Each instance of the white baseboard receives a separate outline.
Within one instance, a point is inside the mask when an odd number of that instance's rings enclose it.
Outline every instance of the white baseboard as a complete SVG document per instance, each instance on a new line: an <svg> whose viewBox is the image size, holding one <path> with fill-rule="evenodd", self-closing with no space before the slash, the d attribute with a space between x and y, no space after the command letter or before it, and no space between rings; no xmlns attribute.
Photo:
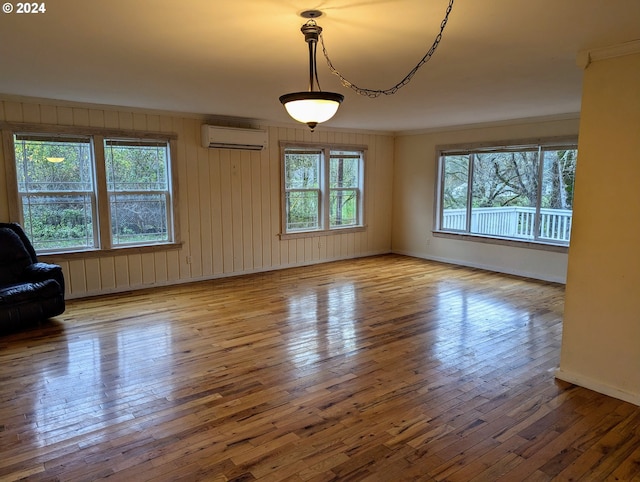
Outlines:
<svg viewBox="0 0 640 482"><path fill-rule="evenodd" d="M570 372L569 372L560 368L555 371L555 377L559 379L603 394L618 399L640 406L640 393L634 393L628 392L582 375Z"/></svg>
<svg viewBox="0 0 640 482"><path fill-rule="evenodd" d="M420 253L414 253L409 251L397 250L393 250L393 253L403 255L439 262L474 268L506 274L545 281L563 284L566 284L566 280L564 277L548 276L538 273L534 273L526 271L506 268L498 266L463 261L456 259L451 259L435 256L431 256Z"/></svg>

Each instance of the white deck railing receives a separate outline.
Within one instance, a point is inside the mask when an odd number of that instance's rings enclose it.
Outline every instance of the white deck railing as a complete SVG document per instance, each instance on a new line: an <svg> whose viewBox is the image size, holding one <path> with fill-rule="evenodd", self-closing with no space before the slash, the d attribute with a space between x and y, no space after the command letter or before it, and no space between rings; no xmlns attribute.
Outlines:
<svg viewBox="0 0 640 482"><path fill-rule="evenodd" d="M535 208L521 207L504 207L500 208L472 208L470 233L522 239L534 239L535 212ZM540 230L539 239L551 241L569 242L572 222L572 210L551 209L543 208L540 212ZM466 209L447 209L443 211L442 229L467 231L466 220L467 213Z"/></svg>

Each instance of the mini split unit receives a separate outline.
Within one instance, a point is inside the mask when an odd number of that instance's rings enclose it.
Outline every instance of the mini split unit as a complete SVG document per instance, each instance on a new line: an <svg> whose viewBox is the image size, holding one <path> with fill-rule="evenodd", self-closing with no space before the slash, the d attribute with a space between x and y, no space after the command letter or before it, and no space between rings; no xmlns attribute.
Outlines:
<svg viewBox="0 0 640 482"><path fill-rule="evenodd" d="M202 146L208 148L232 149L255 150L261 150L267 146L268 138L267 131L258 129L248 129L227 127L223 127L208 125L202 125L201 136Z"/></svg>

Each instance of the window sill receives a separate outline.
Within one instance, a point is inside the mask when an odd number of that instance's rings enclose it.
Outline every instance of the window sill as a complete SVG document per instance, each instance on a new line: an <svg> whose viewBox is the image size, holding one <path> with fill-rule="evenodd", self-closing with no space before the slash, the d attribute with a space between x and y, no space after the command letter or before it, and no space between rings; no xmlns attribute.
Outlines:
<svg viewBox="0 0 640 482"><path fill-rule="evenodd" d="M508 239L474 234L446 232L442 231L432 231L433 236L443 238L499 245L538 250L553 252L564 253L568 252L569 246L565 245L546 243L537 241Z"/></svg>
<svg viewBox="0 0 640 482"><path fill-rule="evenodd" d="M70 260L97 258L106 256L110 256L153 253L182 249L183 243L171 243L141 246L136 246L108 249L101 249L77 251L50 253L38 253L38 260L51 262L72 261Z"/></svg>
<svg viewBox="0 0 640 482"><path fill-rule="evenodd" d="M328 230L322 230L306 231L287 233L281 233L277 236L282 240L304 238L309 238L316 237L327 236L357 232L361 232L365 231L367 227L365 224L361 226L356 226L340 228L336 228Z"/></svg>

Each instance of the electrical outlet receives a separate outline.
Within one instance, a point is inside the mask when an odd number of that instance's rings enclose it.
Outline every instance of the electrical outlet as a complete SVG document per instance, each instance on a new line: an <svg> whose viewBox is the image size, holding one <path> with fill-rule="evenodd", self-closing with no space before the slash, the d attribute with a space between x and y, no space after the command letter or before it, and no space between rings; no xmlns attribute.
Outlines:
<svg viewBox="0 0 640 482"><path fill-rule="evenodd" d="M191 256L189 255L187 256L186 257L186 262L187 264L191 264L192 260Z"/></svg>

